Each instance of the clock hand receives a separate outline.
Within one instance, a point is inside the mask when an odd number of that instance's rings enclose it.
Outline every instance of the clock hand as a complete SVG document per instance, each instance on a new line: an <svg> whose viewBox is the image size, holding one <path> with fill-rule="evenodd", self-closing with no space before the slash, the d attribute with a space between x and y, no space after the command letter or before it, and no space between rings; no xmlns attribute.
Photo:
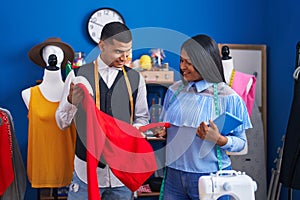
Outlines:
<svg viewBox="0 0 300 200"><path fill-rule="evenodd" d="M100 24L93 21L90 21L90 22L102 27L104 26Z"/></svg>

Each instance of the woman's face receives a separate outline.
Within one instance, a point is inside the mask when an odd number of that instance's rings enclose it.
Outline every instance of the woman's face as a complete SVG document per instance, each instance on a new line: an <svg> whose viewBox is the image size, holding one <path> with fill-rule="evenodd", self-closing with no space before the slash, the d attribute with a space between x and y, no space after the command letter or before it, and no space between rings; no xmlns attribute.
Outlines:
<svg viewBox="0 0 300 200"><path fill-rule="evenodd" d="M182 49L180 56L180 68L182 72L183 79L189 82L194 81L198 81L203 80L203 79L198 72L194 67L191 62L190 58L189 57L184 49Z"/></svg>

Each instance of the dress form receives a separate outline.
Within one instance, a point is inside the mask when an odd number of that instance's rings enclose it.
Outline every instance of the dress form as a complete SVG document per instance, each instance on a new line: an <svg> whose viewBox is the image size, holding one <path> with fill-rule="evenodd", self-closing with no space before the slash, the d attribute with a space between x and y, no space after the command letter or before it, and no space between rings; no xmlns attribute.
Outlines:
<svg viewBox="0 0 300 200"><path fill-rule="evenodd" d="M61 70L61 64L63 60L64 56L64 53L62 49L56 46L52 45L47 45L49 46L44 47L42 53L43 58L45 62L49 64L44 70L43 80L39 86L38 86L42 93L44 97L48 100L52 102L56 102L60 101L62 93L63 93L64 83L62 79ZM29 104L30 98L30 87L22 91L22 96L23 100L27 107L27 109ZM48 58L52 55L55 55L57 59L57 62L54 66L54 61ZM53 62L52 65L49 63Z"/></svg>
<svg viewBox="0 0 300 200"><path fill-rule="evenodd" d="M223 46L222 49L222 62L224 74L225 80L227 84L231 87L232 87L232 82L234 70L235 70L233 60L231 56L229 56L230 52L229 47L227 46ZM246 145L244 149L240 152L228 152L229 155L242 155L247 154L248 150L248 145L246 142ZM247 93L248 93L252 83L251 84L249 80L249 82L247 86L247 90L246 88Z"/></svg>
<svg viewBox="0 0 300 200"><path fill-rule="evenodd" d="M233 60L231 56L229 56L230 52L229 47L227 46L223 46L222 49L222 61L224 74L225 80L227 84L230 84L230 79L231 81L233 71L235 68L234 69L234 64ZM253 81L254 80L250 79L246 89L247 93L248 93L252 85Z"/></svg>
<svg viewBox="0 0 300 200"><path fill-rule="evenodd" d="M64 65L64 60L73 61L72 55L74 51L59 40L51 39L51 38L43 43L37 45L30 50L28 54L30 59L39 66L44 68L44 73L42 82L38 85L30 87L22 91L22 98L28 110L28 138L27 173L29 181L33 188L53 188L54 199L58 200L58 188L68 185L71 181L72 176L75 144L76 133L75 126L73 125L64 130L60 130L56 125L54 115L62 96L65 83L62 78L61 69ZM40 195L38 191L38 199ZM60 165L64 166L62 169Z"/></svg>

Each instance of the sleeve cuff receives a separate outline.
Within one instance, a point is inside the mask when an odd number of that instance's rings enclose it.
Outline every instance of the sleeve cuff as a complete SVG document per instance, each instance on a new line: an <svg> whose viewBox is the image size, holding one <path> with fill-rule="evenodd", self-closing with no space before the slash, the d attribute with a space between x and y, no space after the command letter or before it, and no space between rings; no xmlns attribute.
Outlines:
<svg viewBox="0 0 300 200"><path fill-rule="evenodd" d="M233 142L231 137L227 137L228 140L226 144L225 145L220 147L222 149L232 149L233 147Z"/></svg>

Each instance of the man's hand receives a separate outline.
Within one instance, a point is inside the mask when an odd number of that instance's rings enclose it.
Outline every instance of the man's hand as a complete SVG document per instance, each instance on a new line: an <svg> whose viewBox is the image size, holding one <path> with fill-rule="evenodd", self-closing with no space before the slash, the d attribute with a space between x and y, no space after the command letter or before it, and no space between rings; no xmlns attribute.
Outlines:
<svg viewBox="0 0 300 200"><path fill-rule="evenodd" d="M67 98L69 103L74 104L72 105L78 106L78 104L82 101L84 97L84 93L82 89L73 83L71 83L70 86L68 98Z"/></svg>

